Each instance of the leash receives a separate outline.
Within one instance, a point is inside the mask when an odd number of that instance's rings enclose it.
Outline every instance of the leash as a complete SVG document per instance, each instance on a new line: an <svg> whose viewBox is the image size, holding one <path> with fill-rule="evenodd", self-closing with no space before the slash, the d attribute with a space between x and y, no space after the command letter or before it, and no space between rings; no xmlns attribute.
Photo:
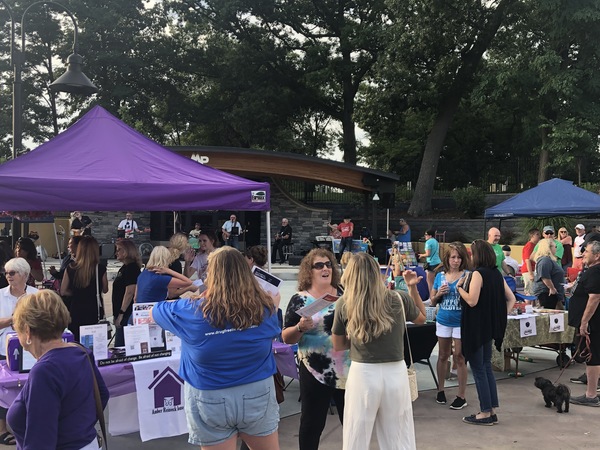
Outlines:
<svg viewBox="0 0 600 450"><path fill-rule="evenodd" d="M578 355L585 363L589 362L592 356L590 348L590 339L589 334L585 336L585 341L581 335L575 352L567 363L563 367L559 375L554 384L557 384L564 372L566 368L570 366L573 361L575 360ZM582 349L581 344L583 342L585 342L585 345Z"/></svg>

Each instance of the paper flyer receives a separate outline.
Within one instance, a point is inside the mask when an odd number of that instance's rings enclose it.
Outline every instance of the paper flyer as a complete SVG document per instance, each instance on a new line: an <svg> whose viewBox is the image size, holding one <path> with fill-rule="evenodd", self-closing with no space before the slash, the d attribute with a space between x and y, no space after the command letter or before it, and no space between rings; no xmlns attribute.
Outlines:
<svg viewBox="0 0 600 450"><path fill-rule="evenodd" d="M165 330L166 350L171 350L173 355L177 355L181 354L181 339L177 336L169 331Z"/></svg>
<svg viewBox="0 0 600 450"><path fill-rule="evenodd" d="M152 320L150 312L156 303L154 302L150 302L146 303L134 303L133 306L132 319L133 317L133 325L153 324L156 323Z"/></svg>
<svg viewBox="0 0 600 450"><path fill-rule="evenodd" d="M565 328L564 327L564 314L560 313L558 314L550 314L549 317L549 332L552 333L563 332Z"/></svg>
<svg viewBox="0 0 600 450"><path fill-rule="evenodd" d="M107 359L108 357L108 349L107 326L106 324L98 324L94 325L90 325L80 326L80 342L83 346L92 351L96 360Z"/></svg>
<svg viewBox="0 0 600 450"><path fill-rule="evenodd" d="M123 328L124 332L125 346L126 356L138 355L140 354L149 353L151 350L149 324L145 324L143 325L137 325L127 326Z"/></svg>
<svg viewBox="0 0 600 450"><path fill-rule="evenodd" d="M133 305L133 325L142 325L147 324L149 328L150 345L151 349L165 349L165 343L163 331L151 318L151 310L157 302L150 302L148 303L137 303Z"/></svg>
<svg viewBox="0 0 600 450"><path fill-rule="evenodd" d="M324 296L320 297L310 304L299 309L295 312L299 315L306 318L311 317L319 312L324 309L332 305L339 297L331 294L325 294Z"/></svg>
<svg viewBox="0 0 600 450"><path fill-rule="evenodd" d="M536 336L537 334L536 322L535 317L526 317L520 319L520 336L521 338L533 336Z"/></svg>
<svg viewBox="0 0 600 450"><path fill-rule="evenodd" d="M256 266L253 266L252 270L254 275L262 288L271 295L273 296L278 295L282 281L281 279L271 274Z"/></svg>

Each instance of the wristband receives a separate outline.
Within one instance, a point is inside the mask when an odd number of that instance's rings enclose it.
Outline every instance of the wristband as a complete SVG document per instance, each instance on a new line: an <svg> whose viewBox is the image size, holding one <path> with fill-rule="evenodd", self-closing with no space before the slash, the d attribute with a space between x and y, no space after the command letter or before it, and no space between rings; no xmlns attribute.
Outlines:
<svg viewBox="0 0 600 450"><path fill-rule="evenodd" d="M296 326L297 331L301 333L303 333L303 331L300 327L299 322Z"/></svg>
<svg viewBox="0 0 600 450"><path fill-rule="evenodd" d="M126 313L122 310L119 310L119 315L123 315Z"/></svg>

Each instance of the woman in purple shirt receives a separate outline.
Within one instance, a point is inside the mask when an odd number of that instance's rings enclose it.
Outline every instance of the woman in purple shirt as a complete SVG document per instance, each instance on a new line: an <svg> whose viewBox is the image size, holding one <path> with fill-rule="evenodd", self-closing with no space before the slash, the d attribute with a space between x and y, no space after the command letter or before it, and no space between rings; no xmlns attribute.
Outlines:
<svg viewBox="0 0 600 450"><path fill-rule="evenodd" d="M33 294L26 295L19 300L13 315L13 327L17 332L21 345L38 360L31 370L28 380L9 409L7 419L16 439L17 449L56 450L99 450L95 426L97 419L94 392L94 374L97 381L103 409L110 398L107 388L95 364L90 364L89 356L82 348L62 342L62 334L70 320L69 313L61 299L55 292L46 289Z"/></svg>

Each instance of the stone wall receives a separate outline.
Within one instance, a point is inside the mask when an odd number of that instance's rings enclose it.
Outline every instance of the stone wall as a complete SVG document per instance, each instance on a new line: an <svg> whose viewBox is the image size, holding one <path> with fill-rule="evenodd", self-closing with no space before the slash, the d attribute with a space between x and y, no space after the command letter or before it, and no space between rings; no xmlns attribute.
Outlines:
<svg viewBox="0 0 600 450"><path fill-rule="evenodd" d="M278 189L276 185L271 184L271 234L272 238L280 230L282 218L287 218L293 231L294 254L299 254L310 250L313 246L312 242L316 236L329 234L327 224L331 216L331 210L322 208L311 208L292 199ZM261 229L261 243L266 246L266 220L263 219Z"/></svg>

